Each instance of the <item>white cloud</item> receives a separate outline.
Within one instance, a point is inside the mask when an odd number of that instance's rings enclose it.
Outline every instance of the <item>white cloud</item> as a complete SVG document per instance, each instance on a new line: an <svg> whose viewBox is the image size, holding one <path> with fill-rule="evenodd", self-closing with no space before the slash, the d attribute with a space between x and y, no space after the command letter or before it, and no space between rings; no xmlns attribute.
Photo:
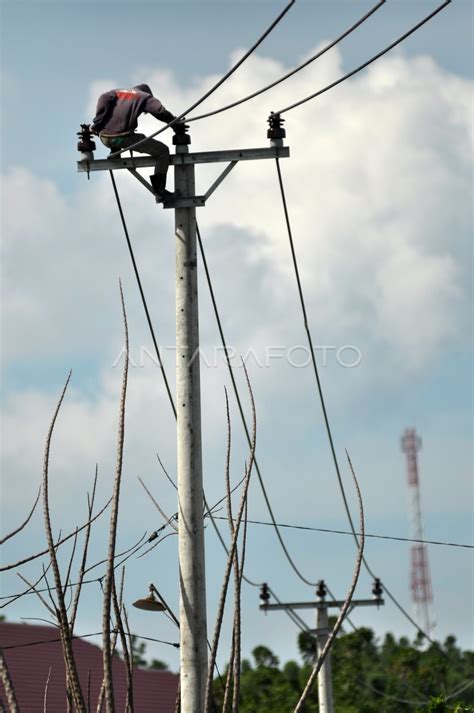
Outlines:
<svg viewBox="0 0 474 713"><path fill-rule="evenodd" d="M364 355L360 370L326 371L324 378L339 395L388 386L384 374L389 365L397 366L399 380L434 362L445 349L463 343L467 317L470 164L470 82L443 72L429 57L409 59L400 56L377 63L366 73L288 115L286 124L292 157L281 161L311 326L317 344L355 344ZM132 353L149 341L108 176L96 173L73 194L65 195L51 182L19 168L4 177L4 360L34 365L37 358L71 365L93 353L105 375L122 345L117 278L123 277L132 332ZM251 348L264 359L266 346L305 344L273 161L239 164L204 210L198 212L228 339L240 353ZM174 344L173 212L160 210L130 175L116 177L160 343ZM336 52L256 101L221 116L192 125L193 148L264 146L268 109L281 107L330 81L342 72L340 53ZM277 60L254 56L201 109L222 105L258 88L286 71ZM214 77L197 78L191 87L178 87L171 72L161 69L141 73L171 110L178 111L212 84ZM298 373L279 364L272 370L253 369L254 387L261 394L261 413L277 382L282 395L300 394L305 382ZM100 378L98 403L82 404L75 413L80 423L107 422L100 410L111 402L109 376ZM204 285L201 294L202 345L211 353L218 339ZM203 378L213 395L209 402L209 414L216 414L222 402L222 373L206 369ZM97 94L113 84L102 80L92 83L88 109L93 113ZM197 167L198 182L205 186L220 167ZM158 124L147 116L141 128L150 133ZM142 372L138 383L149 383L158 375ZM27 403L31 394L18 394L19 403ZM164 354L171 374L173 353Z"/></svg>
<svg viewBox="0 0 474 713"><path fill-rule="evenodd" d="M402 380L415 378L451 350L464 344L468 316L471 155L470 100L473 84L442 71L431 59L395 57L376 64L370 71L286 116L291 159L281 160L311 326L318 345L356 344L364 354L360 369L327 368L322 374L332 412L341 417L354 397L387 399L387 410L394 406ZM113 476L120 370L110 368L122 345L117 276L123 277L131 331L132 355L144 344L151 348L108 176L95 174L74 193L66 195L51 182L19 168L4 176L3 343L5 364L14 370L19 362L34 370L38 359L69 367L92 355L99 362L95 391L91 394L75 380L59 421L52 456L52 496L59 504L82 495L98 460L106 492ZM305 343L273 161L241 163L198 214L228 340L239 351ZM261 464L278 516L289 521L314 514L314 499L304 496L332 470L315 405L310 374L278 362L272 369L249 368L257 400ZM172 211L162 211L132 177L120 174L117 179L160 344L174 344L174 248ZM124 509L131 523L143 502L135 476L156 477L155 449L174 470L173 420L157 368L131 369L127 416ZM4 498L13 513L24 510L24 489L38 483L45 436L56 398L42 389L17 389L6 395L4 423ZM336 78L342 71L340 54L332 52L324 61L252 103L212 119L191 125L194 150L266 145L266 118L271 109L278 109ZM371 436L364 435L358 460L369 518L393 517L405 508L404 487L396 460L387 463L381 447L374 451ZM206 479L210 500L221 495L225 440L223 384L229 382L222 369L202 369ZM255 56L201 108L220 106L260 87L286 70L277 60ZM192 103L216 78L197 78L190 87L178 87L172 74L162 69L137 74L135 81L148 81L166 107L175 112ZM209 351L217 342L217 335L204 283L200 295L202 343ZM455 511L454 492L438 471L429 507ZM321 496L324 518L342 512L333 480ZM239 476L246 452L233 404L235 435L234 475ZM207 188L220 167L197 168L199 187ZM92 84L88 110L93 116L97 94L114 84L102 81ZM298 484L289 498L287 473L298 468ZM174 491L162 489L165 509L174 508ZM458 492L469 493L460 461ZM151 133L158 125L148 116L139 128ZM173 383L173 353L164 353ZM254 512L263 513L254 487ZM309 568L311 557L302 550L298 554ZM352 419L358 427L357 405Z"/></svg>

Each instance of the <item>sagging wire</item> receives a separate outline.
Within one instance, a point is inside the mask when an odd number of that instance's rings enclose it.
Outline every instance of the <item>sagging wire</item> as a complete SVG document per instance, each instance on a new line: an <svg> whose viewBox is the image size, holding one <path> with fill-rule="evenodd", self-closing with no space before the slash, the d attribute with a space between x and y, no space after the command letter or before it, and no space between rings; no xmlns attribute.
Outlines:
<svg viewBox="0 0 474 713"><path fill-rule="evenodd" d="M384 55L393 49L435 16L449 4L452 0L445 0L445 2L396 40L387 47L353 70L320 90L274 113L280 115L289 111L323 94L358 73Z"/></svg>
<svg viewBox="0 0 474 713"><path fill-rule="evenodd" d="M431 540L410 538L375 534L365 533L365 538L370 538L413 543L418 543L460 548L474 549L474 545ZM354 532L327 528L320 528L309 526L291 524L278 522L278 527L283 528L314 532L319 532L331 534L338 534L347 535L353 537ZM253 524L267 526L273 526L273 523L259 520L248 519L248 524ZM217 520L226 520L226 517L213 515ZM360 536L361 532L356 532L356 536Z"/></svg>
<svg viewBox="0 0 474 713"><path fill-rule="evenodd" d="M2 646L2 650L10 650L32 646L51 643L62 642L62 638L55 638L53 639L49 639L22 643L18 644ZM137 638L168 645L178 648L180 647L180 643L171 642L137 634L125 634L131 638ZM101 635L104 632L100 631L87 634L71 636L71 639L83 639ZM115 629L111 629L110 633L117 633Z"/></svg>
<svg viewBox="0 0 474 713"><path fill-rule="evenodd" d="M246 60L259 46L273 30L294 4L296 0L291 0L283 10L259 38L224 76L220 79L202 96L186 110L176 117L172 121L149 136L124 149L117 151L110 155L110 158L115 158L120 156L123 151L133 150L146 141L160 134L168 128L171 127L183 119L190 112L196 108L206 99L218 89Z"/></svg>
<svg viewBox="0 0 474 713"><path fill-rule="evenodd" d="M227 347L212 284L198 224L196 223L196 228L199 245L215 315L226 357L227 364L237 402L249 445L251 445L251 438L237 386L227 353ZM283 550L290 564L301 579L310 586L316 586L316 582L312 582L304 577L297 568L288 551L281 535L276 526L276 522L257 461L255 458L255 467L270 517L275 524L277 535ZM110 171L111 178L122 224L131 256L134 254L118 191L112 171ZM146 309L148 322L158 354L158 348L148 309ZM170 390L167 388L169 400L176 419L176 411ZM206 505L207 513L213 522L212 508ZM139 281L139 270L134 260L135 275ZM145 308L146 299L142 288L140 288L143 303ZM164 366L161 373L165 379ZM214 529L219 530L213 521ZM254 582L254 586L260 586Z"/></svg>
<svg viewBox="0 0 474 713"><path fill-rule="evenodd" d="M341 475L326 407L323 393L311 334L308 323L305 303L299 271L286 198L281 171L278 157L276 163L280 191L292 258L307 338L320 401L331 452L339 486L349 524L357 547L359 547L359 541L350 511ZM396 605L399 610L428 641L434 643L433 639L425 632L421 628L398 601L388 588L384 584L384 591L392 602ZM362 560L366 570L372 578L376 577L363 554Z"/></svg>
<svg viewBox="0 0 474 713"><path fill-rule="evenodd" d="M162 360L160 351L155 334L142 284L133 249L129 235L127 226L123 212L121 203L114 176L113 171L109 171L116 201L120 216L128 248L134 271L142 302L146 318L162 374L169 401L176 419L176 410L173 398L165 370Z"/></svg>
<svg viewBox="0 0 474 713"><path fill-rule="evenodd" d="M238 388L230 362L228 354L228 349L219 312L216 301L209 270L198 224L196 220L196 228L199 247L208 285L209 291L224 352L227 366L245 433L250 446L251 444L251 438L242 405ZM268 496L256 457L254 463L256 472L269 515L275 529L279 542L288 561L295 572L301 580L310 586L316 586L317 582L312 582L302 575L291 557L287 548L279 531Z"/></svg>
<svg viewBox="0 0 474 713"><path fill-rule="evenodd" d="M278 85L287 79L293 76L316 60L318 59L344 39L354 31L378 10L381 6L385 4L386 0L380 0L377 4L370 9L365 15L331 42L307 60L292 70L288 72L273 82L258 90L238 100L217 109L198 116L186 118L186 123L190 123L196 121L213 116L240 105L264 93Z"/></svg>

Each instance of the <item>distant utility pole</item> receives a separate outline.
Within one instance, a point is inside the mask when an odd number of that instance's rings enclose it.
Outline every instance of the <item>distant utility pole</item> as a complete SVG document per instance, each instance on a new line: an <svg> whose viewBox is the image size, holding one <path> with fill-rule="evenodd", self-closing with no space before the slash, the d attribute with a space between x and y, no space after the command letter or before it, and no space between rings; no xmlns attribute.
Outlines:
<svg viewBox="0 0 474 713"><path fill-rule="evenodd" d="M434 621L431 610L433 599L431 579L427 547L423 542L414 542L411 547L411 580L410 585L418 623L428 635L432 634L434 629ZM406 454L407 462L407 473L411 496L412 537L416 540L424 540L417 454L421 448L422 442L414 428L406 428L401 439L401 450Z"/></svg>
<svg viewBox="0 0 474 713"><path fill-rule="evenodd" d="M205 206L208 199L239 161L289 157L289 148L283 146L284 131L279 115L269 118L270 127L266 135L270 140L270 148L265 148L189 153L190 136L183 125L179 127L173 139L177 152L169 158L175 169L175 190L178 197L162 207L175 209L176 265L176 330L177 334L176 369L177 452L179 565L180 577L180 663L181 713L203 713L207 673L207 642L202 469L198 301L198 292L195 208ZM153 194L152 185L136 170L156 165L152 156L94 160L95 145L87 125L81 125L80 140L78 146L81 156L78 166L78 172L111 171L126 169L146 188ZM229 162L204 195L196 196L194 178L195 164Z"/></svg>
<svg viewBox="0 0 474 713"><path fill-rule="evenodd" d="M324 580L319 580L316 592L319 601L303 602L296 602L273 604L269 603L270 595L267 584L262 585L260 595L260 609L266 612L272 610L290 610L316 608L317 612L316 629L307 630L316 636L317 644L317 651L318 657L323 650L331 631L329 625L328 608L342 608L344 601L326 601L327 590ZM332 681L331 652L329 649L318 675L318 701L320 713L334 713ZM352 600L347 615L357 606L370 606L374 605L378 607L384 604L382 596L383 591L379 578L374 581L372 592L373 599Z"/></svg>

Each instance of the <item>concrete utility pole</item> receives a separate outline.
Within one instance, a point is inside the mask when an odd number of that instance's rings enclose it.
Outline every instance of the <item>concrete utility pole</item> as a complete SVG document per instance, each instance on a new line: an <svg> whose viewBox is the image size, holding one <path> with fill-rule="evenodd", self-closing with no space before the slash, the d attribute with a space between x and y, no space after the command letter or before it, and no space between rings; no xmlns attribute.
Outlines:
<svg viewBox="0 0 474 713"><path fill-rule="evenodd" d="M201 429L199 337L196 231L196 207L176 207L175 212L176 259L176 372L177 448L180 596L180 622L181 632L180 665L180 677L182 712L203 710L207 671L206 588L205 577ZM195 164L176 164L175 169L175 191L184 196L195 196ZM184 155L188 153L189 136L184 131L173 138L177 154Z"/></svg>
<svg viewBox="0 0 474 713"><path fill-rule="evenodd" d="M250 149L189 153L190 138L184 126L178 128L173 140L177 152L170 156L170 162L175 168L175 189L177 197L162 207L175 209L176 262L176 321L177 343L176 360L177 392L176 396L177 432L179 570L180 574L180 657L181 713L203 713L207 671L207 650L203 499L200 398L198 294L195 208L204 206L212 194L239 161L289 157L289 149L283 146L284 130L280 116L270 116L267 136L270 140L270 148ZM111 171L126 169L150 192L154 193L150 184L136 169L154 166L156 161L150 156L99 160L94 159L95 146L87 125L81 125L80 140L78 146L81 156L78 166L78 172ZM204 195L195 196L194 164L229 162Z"/></svg>
<svg viewBox="0 0 474 713"><path fill-rule="evenodd" d="M332 673L331 658L331 651L329 650L318 675L318 691L319 713L332 713L333 707ZM313 633L315 633L317 640L317 652L319 656L323 650L330 633L328 611L327 606L322 606L317 608L316 629ZM327 592L324 582L321 579L316 594L320 599L320 603L324 605Z"/></svg>
<svg viewBox="0 0 474 713"><path fill-rule="evenodd" d="M329 625L328 608L342 608L344 601L326 601L327 589L324 581L320 579L316 593L319 601L305 602L296 602L273 604L269 603L270 596L267 584L263 584L260 593L260 609L266 612L272 610L288 610L316 608L317 612L316 629L307 630L316 636L317 644L317 654L320 655L331 632ZM331 650L329 650L318 674L318 701L320 713L334 713L332 683ZM352 600L347 615L357 606L370 606L374 605L378 607L384 604L382 596L383 591L379 578L376 578L372 590L374 599Z"/></svg>

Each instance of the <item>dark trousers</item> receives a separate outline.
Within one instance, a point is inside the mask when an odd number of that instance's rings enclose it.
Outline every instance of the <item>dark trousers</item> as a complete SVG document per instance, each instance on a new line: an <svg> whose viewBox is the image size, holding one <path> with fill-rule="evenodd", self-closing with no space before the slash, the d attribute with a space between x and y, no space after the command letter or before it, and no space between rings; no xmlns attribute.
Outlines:
<svg viewBox="0 0 474 713"><path fill-rule="evenodd" d="M123 136L111 137L100 135L101 142L113 152L124 149L143 139L146 139L143 143L135 149L138 152L148 154L156 158L155 174L159 174L166 175L169 165L169 149L167 145L155 139L148 139L142 134L138 133L134 133L129 135Z"/></svg>

